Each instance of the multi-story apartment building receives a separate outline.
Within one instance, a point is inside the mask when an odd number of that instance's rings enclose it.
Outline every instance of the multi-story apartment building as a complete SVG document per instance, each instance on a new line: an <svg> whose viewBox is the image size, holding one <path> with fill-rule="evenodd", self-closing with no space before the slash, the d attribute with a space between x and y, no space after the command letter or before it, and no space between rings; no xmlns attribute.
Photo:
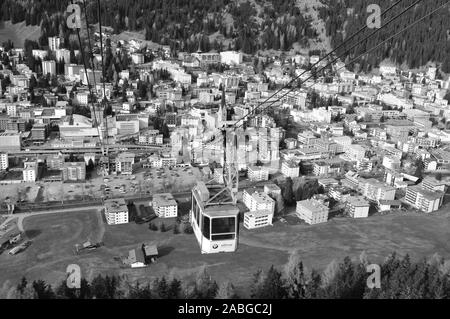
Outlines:
<svg viewBox="0 0 450 319"><path fill-rule="evenodd" d="M387 169L394 170L399 169L401 166L401 160L393 156L388 155L383 157L382 165Z"/></svg>
<svg viewBox="0 0 450 319"><path fill-rule="evenodd" d="M120 153L116 158L116 162L115 160L116 166L116 172L125 175L131 175L133 172L133 166L135 162L135 154L131 153Z"/></svg>
<svg viewBox="0 0 450 319"><path fill-rule="evenodd" d="M373 167L373 161L367 158L365 158L358 160L356 163L356 170L359 172L368 172L372 171Z"/></svg>
<svg viewBox="0 0 450 319"><path fill-rule="evenodd" d="M345 155L351 160L353 161L357 161L362 159L366 157L367 151L368 151L366 147L362 146L363 145L351 144L353 145L348 145L345 151Z"/></svg>
<svg viewBox="0 0 450 319"><path fill-rule="evenodd" d="M46 161L46 165L48 170L61 170L65 161L64 156L62 153L58 153L60 154L56 154L47 156Z"/></svg>
<svg viewBox="0 0 450 319"><path fill-rule="evenodd" d="M31 136L34 143L38 142L42 143L46 141L48 130L47 131L47 126L48 125L36 123L38 124L33 125L31 132Z"/></svg>
<svg viewBox="0 0 450 319"><path fill-rule="evenodd" d="M408 187L406 191L405 201L416 208L428 213L438 210L442 206L445 193L447 189L447 186L445 182L436 180L435 178L430 177L426 177L419 185Z"/></svg>
<svg viewBox="0 0 450 319"><path fill-rule="evenodd" d="M108 225L112 225L125 224L129 222L129 215L128 208L124 199L112 199L110 200L105 200L104 204L105 216Z"/></svg>
<svg viewBox="0 0 450 319"><path fill-rule="evenodd" d="M248 167L248 177L250 181L267 181L269 178L269 171L265 168L261 166L253 166L253 165Z"/></svg>
<svg viewBox="0 0 450 319"><path fill-rule="evenodd" d="M430 191L436 191L445 192L447 188L447 183L444 181L440 181L432 177L425 177L422 182L422 187Z"/></svg>
<svg viewBox="0 0 450 319"><path fill-rule="evenodd" d="M144 63L144 55L140 53L135 53L131 55L133 63L139 65Z"/></svg>
<svg viewBox="0 0 450 319"><path fill-rule="evenodd" d="M160 155L162 156L152 156L148 158L148 164L144 164L143 168L151 168L149 167L159 168L168 167L168 168L176 166L178 160L174 157L169 156L165 155Z"/></svg>
<svg viewBox="0 0 450 319"><path fill-rule="evenodd" d="M154 210L156 215L161 218L173 218L177 217L178 213L178 207L177 203L173 197L172 194L168 193L163 193L165 194L156 194L153 196L153 200L151 204Z"/></svg>
<svg viewBox="0 0 450 319"><path fill-rule="evenodd" d="M0 170L4 170L8 169L9 165L8 158L8 154L6 153L0 153Z"/></svg>
<svg viewBox="0 0 450 319"><path fill-rule="evenodd" d="M272 225L273 217L273 212L266 210L261 210L259 211L254 211L246 212L244 215L244 227L248 229L252 229L264 227L271 225Z"/></svg>
<svg viewBox="0 0 450 319"><path fill-rule="evenodd" d="M65 181L84 181L86 178L86 165L84 161L82 162L67 162L63 163L62 168L62 180Z"/></svg>
<svg viewBox="0 0 450 319"><path fill-rule="evenodd" d="M66 64L69 64L70 62L70 50L64 49L57 49L55 52L55 56L57 61L62 61Z"/></svg>
<svg viewBox="0 0 450 319"><path fill-rule="evenodd" d="M259 159L264 162L270 162L279 161L280 157L279 151L279 147L281 139L281 133L280 128L271 128L267 129L262 129L258 130L258 151Z"/></svg>
<svg viewBox="0 0 450 319"><path fill-rule="evenodd" d="M298 142L305 145L312 145L317 143L319 139L312 132L308 131L306 131L298 133L297 138Z"/></svg>
<svg viewBox="0 0 450 319"><path fill-rule="evenodd" d="M281 168L281 173L287 177L295 178L299 176L300 172L300 168L299 165L292 161L283 161Z"/></svg>
<svg viewBox="0 0 450 319"><path fill-rule="evenodd" d="M37 180L38 174L38 166L37 162L26 162L24 163L23 176L23 180L26 182L34 182Z"/></svg>
<svg viewBox="0 0 450 319"><path fill-rule="evenodd" d="M329 212L329 208L320 201L312 199L306 200L297 202L296 213L298 217L306 222L307 224L312 225L327 222Z"/></svg>
<svg viewBox="0 0 450 319"><path fill-rule="evenodd" d="M79 105L87 106L89 102L89 92L85 91L81 91L83 92L78 92L76 96L76 99Z"/></svg>
<svg viewBox="0 0 450 319"><path fill-rule="evenodd" d="M422 211L426 213L430 213L435 211L439 209L442 205L444 196L444 193L439 191L431 191L422 187L423 186L418 185L410 187L407 187L405 201L409 204Z"/></svg>
<svg viewBox="0 0 450 319"><path fill-rule="evenodd" d="M62 38L54 36L56 37L48 37L48 40L49 48L51 51L55 51L60 48L61 43L61 39Z"/></svg>
<svg viewBox="0 0 450 319"><path fill-rule="evenodd" d="M15 117L13 117L8 120L6 129L11 132L25 132L26 130L26 125L27 121L24 119L19 118Z"/></svg>
<svg viewBox="0 0 450 319"><path fill-rule="evenodd" d="M375 202L379 202L381 200L395 200L395 196L396 190L395 188L386 184L375 179L360 179L359 187L363 195L368 199Z"/></svg>
<svg viewBox="0 0 450 319"><path fill-rule="evenodd" d="M44 75L48 74L52 75L56 75L56 62L52 60L48 60L50 61L42 61L42 70Z"/></svg>
<svg viewBox="0 0 450 319"><path fill-rule="evenodd" d="M255 189L248 190L244 190L243 195L243 202L251 212L258 211L268 211L273 214L275 207L275 201L267 194L263 192L259 192Z"/></svg>
<svg viewBox="0 0 450 319"><path fill-rule="evenodd" d="M272 184L268 184L264 185L264 192L272 197L274 197L282 194L281 189L278 185L274 184L270 183Z"/></svg>
<svg viewBox="0 0 450 319"><path fill-rule="evenodd" d="M20 151L21 147L21 136L20 134L12 133L0 133L0 151Z"/></svg>
<svg viewBox="0 0 450 319"><path fill-rule="evenodd" d="M139 144L154 145L162 145L163 143L163 134L159 134L161 133L157 130L151 130L139 135Z"/></svg>
<svg viewBox="0 0 450 319"><path fill-rule="evenodd" d="M341 185L333 185L329 187L328 191L328 195L329 197L334 199L339 202L344 201L348 198L349 198L351 193L352 193L352 189L349 187Z"/></svg>
<svg viewBox="0 0 450 319"><path fill-rule="evenodd" d="M322 161L318 161L320 162L314 162L313 165L313 171L314 175L318 176L322 176L334 174L339 174L341 170L341 168L340 164L334 163L330 163Z"/></svg>
<svg viewBox="0 0 450 319"><path fill-rule="evenodd" d="M346 207L350 217L355 218L367 218L369 214L370 204L370 203L361 196L351 196L346 199Z"/></svg>

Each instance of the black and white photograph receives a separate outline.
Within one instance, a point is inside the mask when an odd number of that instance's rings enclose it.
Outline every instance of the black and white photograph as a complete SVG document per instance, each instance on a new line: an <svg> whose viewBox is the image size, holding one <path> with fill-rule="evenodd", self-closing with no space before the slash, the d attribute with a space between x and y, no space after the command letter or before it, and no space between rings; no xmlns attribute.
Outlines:
<svg viewBox="0 0 450 319"><path fill-rule="evenodd" d="M166 308L168 318L225 318L279 317L283 310L297 311L312 301L317 309L325 299L450 299L450 0L0 0L0 299L86 299L145 299L144 305Z"/></svg>

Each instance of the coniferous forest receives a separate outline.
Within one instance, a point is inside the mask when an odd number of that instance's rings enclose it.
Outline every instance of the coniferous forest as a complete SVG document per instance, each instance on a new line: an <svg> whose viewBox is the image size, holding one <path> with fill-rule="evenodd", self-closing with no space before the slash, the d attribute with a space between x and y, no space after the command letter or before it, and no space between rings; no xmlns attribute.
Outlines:
<svg viewBox="0 0 450 319"><path fill-rule="evenodd" d="M201 0L101 0L103 10L101 15L103 25L111 27L115 33L145 30L146 39L164 45L169 45L175 50L193 52L199 49L203 51L236 49L251 54L265 49L290 50L295 43L306 46L309 39L317 38L317 31L312 27L311 20L295 0L256 0L257 7L248 1L220 0L211 1ZM448 9L442 9L428 18L378 49L375 53L362 57L357 63L362 70L369 71L385 59L389 58L399 64L405 63L411 68L423 66L429 61L442 63L442 72L450 73L450 24ZM48 36L60 36L68 40L72 31L66 28L67 6L71 0L50 0L46 1L24 0L0 0L0 21L10 21L14 23L25 21L27 25L39 25L41 29L40 46L46 46ZM325 23L325 32L334 48L365 25L368 15L366 8L373 0L343 1L321 0L323 6L317 8L320 17ZM362 39L370 30L354 39L350 45L358 41L362 43L346 55L348 59L357 56L441 5L445 0L422 1L406 14L366 41ZM88 21L92 24L98 23L97 1L86 0ZM405 0L381 19L384 24L416 0ZM391 0L381 3L382 12L397 0ZM347 48L342 48L339 53L345 52Z"/></svg>
<svg viewBox="0 0 450 319"><path fill-rule="evenodd" d="M208 1L202 0L119 0L115 1L101 0L103 10L101 14L103 25L112 27L114 32L145 30L146 39L164 45L171 45L174 49L192 52L201 49L202 51L232 49L241 50L246 53L253 53L259 49L266 49L289 50L294 42L307 43L308 38L316 37L308 19L303 16L299 8L295 6L295 0L273 0L257 1L263 5L259 13L249 2L239 3L235 1L227 0ZM1 15L0 20L5 21L10 20L14 23L25 21L27 25L40 25L42 31L40 44L44 46L48 36L61 36L67 39L71 31L66 28L66 9L70 1L66 0L32 1L0 0ZM87 16L89 23L94 24L98 23L98 15L97 2L87 0ZM226 48L224 44L210 38L215 34L221 34L224 38L232 40Z"/></svg>
<svg viewBox="0 0 450 319"><path fill-rule="evenodd" d="M450 299L450 263L437 255L420 261L412 261L408 255L401 257L394 253L387 257L381 266L381 288L368 289L367 280L370 274L365 269L370 263L363 252L357 261L352 261L348 256L341 262L333 261L321 272L306 269L299 256L293 255L283 269L272 268L258 271L254 274L249 287L242 287L247 294L242 296L231 282L216 283L203 267L193 279L184 281L174 278L159 278L148 283L130 283L123 278L99 275L90 281L81 279L81 289L68 289L64 278L54 287L41 280L30 282L24 277L16 286L3 287L2 298L43 299L214 299L254 298L259 299L346 299Z"/></svg>
<svg viewBox="0 0 450 319"><path fill-rule="evenodd" d="M450 27L449 10L447 6L393 39L387 42L373 53L363 56L359 62L362 71L369 71L385 59L390 59L394 62L400 64L404 63L410 68L417 68L424 65L428 62L442 63L442 72L450 73ZM320 16L326 23L326 34L331 38L332 46L336 47L344 41L346 37L356 33L366 22L367 16L366 9L369 4L376 3L372 0L360 0L356 1L350 0L337 1L331 0L322 0L327 6L320 9ZM348 54L347 59L358 56L401 30L445 3L445 0L436 0L434 1L422 1L400 18L394 21L385 28L366 41L363 41L364 36L370 32L359 35L354 41L362 42ZM382 26L396 16L403 10L412 5L417 0L405 0L382 18ZM385 10L398 0L382 1L381 10ZM353 42L347 48L343 47L340 52L349 50Z"/></svg>

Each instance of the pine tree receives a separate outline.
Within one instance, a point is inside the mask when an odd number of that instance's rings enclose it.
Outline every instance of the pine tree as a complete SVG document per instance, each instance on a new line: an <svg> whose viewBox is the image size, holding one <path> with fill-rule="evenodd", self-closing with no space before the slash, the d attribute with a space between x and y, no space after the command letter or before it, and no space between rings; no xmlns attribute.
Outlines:
<svg viewBox="0 0 450 319"><path fill-rule="evenodd" d="M224 282L220 285L219 286L216 297L214 298L219 299L238 299L238 295L236 294L234 286L233 287L232 283L227 281L228 282Z"/></svg>
<svg viewBox="0 0 450 319"><path fill-rule="evenodd" d="M271 267L265 277L258 297L262 299L282 299L287 297L287 293L281 273L272 266Z"/></svg>
<svg viewBox="0 0 450 319"><path fill-rule="evenodd" d="M218 288L217 284L211 277L206 270L206 267L202 267L198 273L196 279L194 291L194 295L199 299L211 299L215 297L217 293Z"/></svg>
<svg viewBox="0 0 450 319"><path fill-rule="evenodd" d="M182 295L181 283L178 279L174 278L173 278L168 288L167 294L167 298L170 299L180 299Z"/></svg>
<svg viewBox="0 0 450 319"><path fill-rule="evenodd" d="M306 284L307 280L304 268L299 256L296 253L290 256L288 263L286 267L286 285L289 298L296 299L304 299L306 292Z"/></svg>

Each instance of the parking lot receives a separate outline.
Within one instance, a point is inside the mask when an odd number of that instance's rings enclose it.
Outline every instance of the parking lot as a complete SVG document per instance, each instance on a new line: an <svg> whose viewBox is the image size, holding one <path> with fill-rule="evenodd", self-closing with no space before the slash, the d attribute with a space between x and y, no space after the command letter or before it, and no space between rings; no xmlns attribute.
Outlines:
<svg viewBox="0 0 450 319"><path fill-rule="evenodd" d="M8 196L12 201L21 202L46 202L51 201L84 200L114 197L147 197L155 193L168 192L177 193L190 191L197 181L201 179L202 175L198 168L188 167L186 168L163 168L137 169L135 175L113 175L106 178L98 176L84 182L78 182L74 183L66 182L50 182L24 183L5 185L1 186L2 191L0 195L0 201L3 202Z"/></svg>

